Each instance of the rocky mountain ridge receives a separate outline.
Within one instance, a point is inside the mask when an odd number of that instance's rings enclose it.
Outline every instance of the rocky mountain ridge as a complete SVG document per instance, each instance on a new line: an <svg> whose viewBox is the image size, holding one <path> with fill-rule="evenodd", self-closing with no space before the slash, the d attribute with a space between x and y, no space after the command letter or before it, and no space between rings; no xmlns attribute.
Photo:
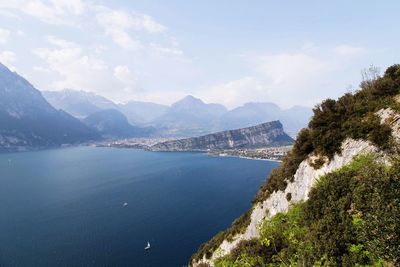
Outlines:
<svg viewBox="0 0 400 267"><path fill-rule="evenodd" d="M250 127L233 130L219 132L198 137L189 138L170 141L159 143L149 148L154 151L202 151L220 149L251 148L258 147L266 147L282 145L289 145L293 143L293 139L286 134L283 130L282 124L278 121L273 121Z"/></svg>
<svg viewBox="0 0 400 267"><path fill-rule="evenodd" d="M151 126L157 128L157 136L170 137L186 137L197 136L225 130L242 128L251 126L274 120L280 120L284 126L285 131L294 137L300 129L306 126L309 119L312 113L311 108L297 106L287 109L282 109L274 103L246 103L231 110L226 109L223 105L210 103L205 103L201 100L189 95L169 106L157 104L149 102L133 101L117 104L103 97L83 91L64 90L58 91L44 92L44 95L52 105L82 119L100 110L113 108L118 110L124 114L133 126Z"/></svg>

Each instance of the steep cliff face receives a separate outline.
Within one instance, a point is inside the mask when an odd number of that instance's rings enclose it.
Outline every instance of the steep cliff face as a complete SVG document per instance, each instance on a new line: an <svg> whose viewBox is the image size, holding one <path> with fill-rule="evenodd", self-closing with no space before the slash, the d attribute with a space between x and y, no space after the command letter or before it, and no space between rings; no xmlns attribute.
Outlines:
<svg viewBox="0 0 400 267"><path fill-rule="evenodd" d="M234 130L218 132L219 133L210 134L198 137L182 139L160 143L153 146L150 150L163 151L188 151L214 149L229 149L268 146L285 145L292 144L294 140L286 134L283 130L282 124L278 121L273 121L251 127Z"/></svg>
<svg viewBox="0 0 400 267"><path fill-rule="evenodd" d="M254 204L251 210L250 222L243 233L235 235L231 240L225 239L209 258L204 255L201 259L192 263L193 266L200 266L202 264L214 266L214 261L232 252L242 240L249 240L259 237L259 230L260 222L273 216L280 212L286 212L292 203L296 203L308 200L308 195L311 189L322 176L335 171L347 165L357 156L365 154L374 153L379 154L382 160L385 160L385 154L377 147L369 141L361 140L356 140L348 138L342 144L340 153L336 153L332 159L327 161L317 169L312 165L318 157L313 154L301 162L295 174L292 182L288 183L285 190L273 192L266 200ZM400 114L390 108L386 108L376 112L380 119L382 124L384 123L391 126L392 134L396 142L400 142Z"/></svg>
<svg viewBox="0 0 400 267"><path fill-rule="evenodd" d="M280 167L274 170L259 191L250 210L235 221L229 229L218 234L212 239L201 246L190 262L191 266L242 266L244 261L246 266L272 265L279 266L290 263L309 266L322 264L351 266L362 262L373 265L379 262L386 262L390 265L399 264L400 252L397 240L399 214L398 182L400 134L400 65L393 65L387 69L382 77L364 81L360 85L361 89L354 93L348 93L336 100L328 99L316 107L308 127L300 132L291 152L283 161ZM376 190L388 195L376 200ZM379 234L371 238L371 229L376 229ZM367 223L370 227L368 231L363 228ZM301 226L305 234L297 232ZM324 243L323 239L329 239L329 243ZM280 242L278 249L274 241ZM367 196L361 193L366 189Z"/></svg>

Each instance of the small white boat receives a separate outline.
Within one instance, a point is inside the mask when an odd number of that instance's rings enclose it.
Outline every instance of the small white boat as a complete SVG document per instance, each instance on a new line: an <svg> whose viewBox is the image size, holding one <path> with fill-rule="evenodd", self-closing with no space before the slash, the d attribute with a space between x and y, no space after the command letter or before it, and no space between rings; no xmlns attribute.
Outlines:
<svg viewBox="0 0 400 267"><path fill-rule="evenodd" d="M124 207L128 206L128 204L129 203L125 202L123 204Z"/></svg>
<svg viewBox="0 0 400 267"><path fill-rule="evenodd" d="M143 249L148 250L151 248L151 247L149 242L147 242L147 246Z"/></svg>

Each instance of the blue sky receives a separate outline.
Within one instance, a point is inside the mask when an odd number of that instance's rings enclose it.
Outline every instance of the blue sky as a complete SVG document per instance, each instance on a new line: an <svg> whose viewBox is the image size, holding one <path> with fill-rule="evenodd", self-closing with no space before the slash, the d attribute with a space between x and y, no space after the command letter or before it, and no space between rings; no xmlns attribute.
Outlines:
<svg viewBox="0 0 400 267"><path fill-rule="evenodd" d="M58 90L69 88L94 92L119 102L124 102L133 99L169 104L190 93L208 102L218 102L232 108L247 102L274 102L284 107L299 105L311 106L328 97L335 98L348 91L357 89L361 76L360 71L372 64L384 70L389 65L400 62L400 37L398 33L400 2L396 1L190 1L154 0L134 1L53 0L0 0L0 61L27 78L40 90Z"/></svg>

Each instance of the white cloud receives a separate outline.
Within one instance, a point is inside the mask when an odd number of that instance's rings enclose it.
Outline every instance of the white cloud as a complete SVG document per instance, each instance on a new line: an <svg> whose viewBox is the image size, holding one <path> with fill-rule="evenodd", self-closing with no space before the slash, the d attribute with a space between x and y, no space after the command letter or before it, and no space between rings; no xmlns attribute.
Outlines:
<svg viewBox="0 0 400 267"><path fill-rule="evenodd" d="M358 62L350 58L363 56L366 52L365 48L348 45L342 45L332 48L323 48L315 46L313 43L306 43L298 52L263 55L258 56L255 61L255 68L259 74L259 78L267 89L270 100L286 107L297 104L312 106L319 102L327 97L336 97L344 93L349 84L357 84L359 80L359 70L362 69Z"/></svg>
<svg viewBox="0 0 400 267"><path fill-rule="evenodd" d="M260 57L257 69L270 81L274 84L279 85L293 85L293 86L305 83L311 79L330 69L329 63L319 58L303 53L295 53L293 54L281 54L264 56Z"/></svg>
<svg viewBox="0 0 400 267"><path fill-rule="evenodd" d="M350 57L354 56L358 56L362 55L366 53L366 49L362 47L357 47L349 45L340 45L336 47L335 46L334 51L335 53L341 56L350 56Z"/></svg>
<svg viewBox="0 0 400 267"><path fill-rule="evenodd" d="M151 42L150 47L154 53L155 52L156 54L171 55L175 56L179 56L183 55L183 51L177 47L171 46L173 47L166 47L158 44L152 43Z"/></svg>
<svg viewBox="0 0 400 267"><path fill-rule="evenodd" d="M48 36L47 39L48 42L53 45L57 46L61 48L75 48L80 47L76 43L59 38L58 38L54 36Z"/></svg>
<svg viewBox="0 0 400 267"><path fill-rule="evenodd" d="M115 43L126 49L138 49L143 47L140 41L132 37L129 31L144 31L149 33L153 33L162 32L167 28L157 22L153 18L148 15L134 12L129 12L122 10L116 10L107 8L99 5L96 9L97 9L96 19L99 25L103 27L105 31L106 35L110 36Z"/></svg>
<svg viewBox="0 0 400 267"><path fill-rule="evenodd" d="M74 26L78 25L73 17L76 17L83 14L87 7L84 1L80 0L51 0L47 1L37 0L30 0L26 1L20 0L15 0L11 3L5 4L3 3L0 5L11 10L18 11L28 15L36 18L44 22L57 25L57 24Z"/></svg>
<svg viewBox="0 0 400 267"><path fill-rule="evenodd" d="M33 69L35 71L45 73L51 73L51 70L47 68L39 66L34 66Z"/></svg>
<svg viewBox="0 0 400 267"><path fill-rule="evenodd" d="M136 76L131 71L128 66L124 65L119 65L114 68L114 75L119 81L123 83L124 87L128 89L135 87L137 81Z"/></svg>
<svg viewBox="0 0 400 267"><path fill-rule="evenodd" d="M301 105L312 106L324 99L328 97L336 97L344 93L349 85L359 82L359 70L362 67L355 67L356 63L344 56L338 56L338 52L342 55L361 55L367 50L350 46L340 46L333 48L321 48L312 43L306 43L295 52L285 53L252 55L249 60L252 64L253 70L250 75L206 88L194 92L195 95L203 99L207 102L216 102L221 103L230 108L235 107L247 102L274 102L285 108L301 104Z"/></svg>
<svg viewBox="0 0 400 267"><path fill-rule="evenodd" d="M95 55L87 51L76 43L51 36L47 41L53 46L49 48L42 48L34 49L33 53L45 61L46 67L35 67L34 70L40 72L53 73L54 81L47 85L43 85L39 88L50 90L58 90L66 88L81 89L101 94L112 99L117 101L126 100L127 95L131 95L136 90L135 86L136 82L135 77L131 72L127 66L119 66L114 69L110 69L106 63Z"/></svg>
<svg viewBox="0 0 400 267"><path fill-rule="evenodd" d="M177 90L152 90L150 91L139 91L132 95L132 99L133 99L150 102L160 103L168 105L170 105L181 99L189 94L188 92ZM127 102L127 100L123 101L121 102Z"/></svg>
<svg viewBox="0 0 400 267"><path fill-rule="evenodd" d="M8 30L1 28L0 29L0 44L5 43L9 40L10 32Z"/></svg>
<svg viewBox="0 0 400 267"><path fill-rule="evenodd" d="M284 53L280 54L263 56L259 57L256 69L260 73L265 85L268 89L270 100L286 107L300 103L307 105L312 105L319 101L320 97L326 95L326 90L335 83L329 84L331 77L329 77L335 70L336 66L336 62L330 58L304 51L296 53Z"/></svg>
<svg viewBox="0 0 400 267"><path fill-rule="evenodd" d="M3 5L0 2L0 16L4 17L9 18L20 20L21 20L21 18L13 12L9 10L3 9L2 8Z"/></svg>
<svg viewBox="0 0 400 267"><path fill-rule="evenodd" d="M103 80L102 76L107 69L106 65L103 61L96 58L91 55L85 55L81 47L68 41L55 38L49 38L49 42L57 47L51 48L42 48L36 49L32 52L47 62L48 67L44 68L60 75L61 79L53 84L57 89L61 89L65 87L76 88L81 88L96 89L95 86L99 84L95 81L98 79L100 85Z"/></svg>
<svg viewBox="0 0 400 267"><path fill-rule="evenodd" d="M268 92L267 88L263 85L261 81L254 77L247 76L240 79L231 81L198 91L195 95L208 102L217 103L221 103L229 108L233 108L243 104L247 102L251 102L258 101L256 102L268 101Z"/></svg>
<svg viewBox="0 0 400 267"><path fill-rule="evenodd" d="M149 43L154 42L153 39L157 39L157 43L164 43L161 39L172 39L166 34L152 36L152 40L143 34L152 35L156 33L163 33L167 30L166 26L161 24L148 14L141 13L126 9L120 9L112 8L86 0L24 0L0 1L0 9L8 14L14 14L17 18L20 15L28 15L48 24L72 26L83 29L88 25L95 25L97 30L103 31L106 37L110 38L114 43L123 48L129 50L138 50L146 47L146 52L168 55L179 55L183 52L175 45L170 46L164 45L159 45L152 47L148 44L143 43L143 40L149 39ZM23 35L23 32L19 31L17 35ZM0 34L0 42L2 40Z"/></svg>
<svg viewBox="0 0 400 267"><path fill-rule="evenodd" d="M12 65L16 60L16 54L14 52L10 51L4 51L0 53L0 62L7 66L11 68L13 67Z"/></svg>

